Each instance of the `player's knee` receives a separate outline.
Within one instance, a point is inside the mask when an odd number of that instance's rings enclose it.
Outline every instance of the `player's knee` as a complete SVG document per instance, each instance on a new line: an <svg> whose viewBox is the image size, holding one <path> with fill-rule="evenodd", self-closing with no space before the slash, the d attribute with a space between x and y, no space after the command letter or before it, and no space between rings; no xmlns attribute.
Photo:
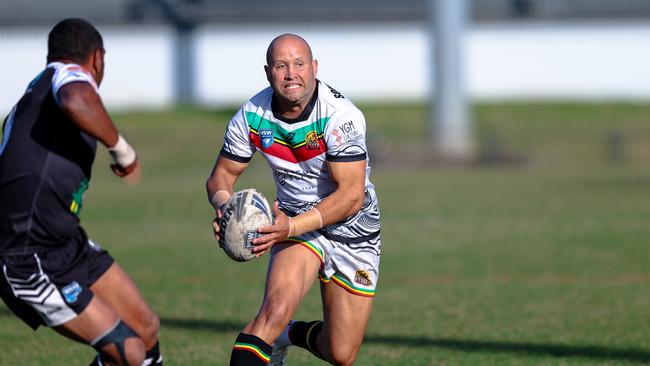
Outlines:
<svg viewBox="0 0 650 366"><path fill-rule="evenodd" d="M149 310L138 314L130 324L135 332L143 339L146 344L151 344L156 342L160 326L160 320L157 314Z"/></svg>
<svg viewBox="0 0 650 366"><path fill-rule="evenodd" d="M157 338L160 327L160 321L159 317L155 312L151 312L146 318L142 326L142 331L138 332L145 341L147 343L155 342Z"/></svg>
<svg viewBox="0 0 650 366"><path fill-rule="evenodd" d="M285 328L290 320L292 315L292 308L288 302L281 300L275 301L265 304L262 310L260 315L264 317L264 320L268 327L276 328L281 330Z"/></svg>
<svg viewBox="0 0 650 366"><path fill-rule="evenodd" d="M105 364L125 366L137 366L141 365L145 357L145 348L143 340L130 328L120 320L116 324L113 328L100 338L91 344L102 356L102 360L106 360Z"/></svg>

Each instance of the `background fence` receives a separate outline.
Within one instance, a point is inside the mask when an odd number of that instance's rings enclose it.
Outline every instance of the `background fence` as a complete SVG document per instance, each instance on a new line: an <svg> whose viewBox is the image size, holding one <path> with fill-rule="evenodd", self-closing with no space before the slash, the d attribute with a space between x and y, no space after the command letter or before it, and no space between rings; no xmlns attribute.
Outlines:
<svg viewBox="0 0 650 366"><path fill-rule="evenodd" d="M4 0L0 5L0 27L19 26L50 25L59 19L73 14L102 25L117 25L166 24L173 18L204 24L244 23L311 22L356 23L363 22L405 22L422 23L427 21L429 0L332 0L328 1L308 0L278 0L274 1L256 0L235 1L227 0L118 0L106 1L62 0L54 1L32 0ZM644 0L471 0L471 18L478 22L548 20L552 21L634 19L650 19L650 2Z"/></svg>
<svg viewBox="0 0 650 366"><path fill-rule="evenodd" d="M31 78L44 66L47 31L59 20L66 17L83 17L96 24L104 36L107 50L107 76L101 90L104 100L112 108L159 108L180 102L212 106L237 105L266 83L262 70L265 48L273 37L282 32L300 33L310 42L321 65L319 76L356 100L375 101L396 100L401 101L426 100L435 92L431 84L435 63L431 56L432 38L430 0L279 1L148 0L80 1L4 0L0 5L0 68L13 71L3 76L4 87L0 93L0 111L8 112ZM650 100L650 51L647 46L650 39L650 1L638 0L475 0L469 2L470 23L464 38L466 88L470 98L477 100L529 99L622 100Z"/></svg>

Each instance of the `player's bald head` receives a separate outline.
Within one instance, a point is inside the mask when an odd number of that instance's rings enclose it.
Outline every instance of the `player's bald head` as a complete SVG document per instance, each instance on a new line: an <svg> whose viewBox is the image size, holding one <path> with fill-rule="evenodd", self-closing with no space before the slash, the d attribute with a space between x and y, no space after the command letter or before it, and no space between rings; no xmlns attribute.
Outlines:
<svg viewBox="0 0 650 366"><path fill-rule="evenodd" d="M311 62L313 60L313 56L312 51L308 43L301 37L297 35L293 34L286 33L279 36L273 39L269 45L266 55L266 59L267 65L271 65L274 59L273 57L274 53L277 49L284 48L293 48L303 52L307 55L308 59L307 61Z"/></svg>

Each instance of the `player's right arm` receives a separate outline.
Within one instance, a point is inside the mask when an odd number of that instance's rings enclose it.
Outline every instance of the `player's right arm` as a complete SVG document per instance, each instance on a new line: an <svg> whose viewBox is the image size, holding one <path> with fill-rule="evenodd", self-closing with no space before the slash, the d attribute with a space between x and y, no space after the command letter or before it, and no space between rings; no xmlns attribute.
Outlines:
<svg viewBox="0 0 650 366"><path fill-rule="evenodd" d="M247 167L248 163L239 162L220 155L217 160L213 168L211 173L206 182L206 188L209 202L214 208L216 213L216 217L213 221L213 228L215 236L218 240L219 227L218 222L221 216L221 212L220 208L226 203L233 193L235 184L237 180Z"/></svg>
<svg viewBox="0 0 650 366"><path fill-rule="evenodd" d="M122 178L128 175L138 168L138 160L134 150L119 133L107 112L98 94L92 85L84 82L74 82L63 85L58 91L57 98L62 111L82 130L97 139L108 148L115 161L111 167L114 173Z"/></svg>
<svg viewBox="0 0 650 366"><path fill-rule="evenodd" d="M223 145L211 173L206 182L206 188L208 196L208 200L215 210L215 218L213 221L213 225L215 236L218 240L219 227L218 222L221 217L221 208L233 194L235 184L237 180L247 167L255 151L255 147L249 138L249 128L245 114L245 109L243 106L233 117L228 124L225 133Z"/></svg>

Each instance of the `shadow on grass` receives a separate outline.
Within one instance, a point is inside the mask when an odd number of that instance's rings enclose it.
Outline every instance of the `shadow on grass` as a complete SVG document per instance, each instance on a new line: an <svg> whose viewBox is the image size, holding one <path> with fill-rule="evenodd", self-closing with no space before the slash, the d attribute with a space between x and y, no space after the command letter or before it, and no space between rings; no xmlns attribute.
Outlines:
<svg viewBox="0 0 650 366"><path fill-rule="evenodd" d="M443 348L463 352L504 353L511 353L535 356L549 356L567 358L574 357L591 359L625 361L644 363L650 362L650 350L634 348L625 349L596 346L574 346L546 343L505 342L493 341L479 341L444 338L435 338L377 335L370 334L365 337L364 344L381 344L394 346ZM219 333L240 331L244 327L244 323L229 321L208 321L197 319L189 319L161 317L161 328L175 328L206 331ZM0 306L0 317L13 316L7 308Z"/></svg>
<svg viewBox="0 0 650 366"><path fill-rule="evenodd" d="M645 363L650 362L650 350L634 348L625 349L596 346L575 346L544 343L509 342L464 340L444 338L430 338L395 336L366 335L364 343L414 347L432 347L449 349L464 352L509 353L527 354L537 356L572 357L607 360L615 360Z"/></svg>
<svg viewBox="0 0 650 366"><path fill-rule="evenodd" d="M375 335L370 334L365 337L364 343L371 344L382 344L394 346L417 347L429 347L442 348L464 352L505 353L512 353L535 356L550 356L566 358L572 357L592 359L626 361L645 363L650 362L650 350L610 348L599 346L574 346L554 344L515 342L481 341L466 340L443 338L431 338ZM163 318L160 319L162 327L192 329L216 332L239 331L244 327L244 323L221 321L204 321L195 319Z"/></svg>
<svg viewBox="0 0 650 366"><path fill-rule="evenodd" d="M190 330L195 330L208 331L217 333L226 332L238 332L242 330L246 324L244 323L228 321L215 321L211 320L209 321L197 319L186 319L165 317L161 317L160 320L161 324L161 328L178 328Z"/></svg>

